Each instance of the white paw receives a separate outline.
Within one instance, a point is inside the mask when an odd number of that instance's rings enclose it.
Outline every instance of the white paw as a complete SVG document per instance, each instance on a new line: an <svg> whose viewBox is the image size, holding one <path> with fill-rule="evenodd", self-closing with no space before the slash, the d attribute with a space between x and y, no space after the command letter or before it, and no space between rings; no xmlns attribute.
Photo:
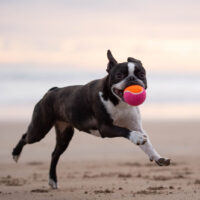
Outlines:
<svg viewBox="0 0 200 200"><path fill-rule="evenodd" d="M57 189L57 184L53 179L49 178L49 182L48 182L52 189Z"/></svg>
<svg viewBox="0 0 200 200"><path fill-rule="evenodd" d="M134 144L138 145L142 145L146 143L147 141L147 136L140 132L134 131L130 132L129 140L130 139Z"/></svg>
<svg viewBox="0 0 200 200"><path fill-rule="evenodd" d="M150 153L149 158L151 162L154 161L158 160L162 157L156 152L155 152L151 154Z"/></svg>
<svg viewBox="0 0 200 200"><path fill-rule="evenodd" d="M21 155L13 155L13 160L17 163L20 156Z"/></svg>

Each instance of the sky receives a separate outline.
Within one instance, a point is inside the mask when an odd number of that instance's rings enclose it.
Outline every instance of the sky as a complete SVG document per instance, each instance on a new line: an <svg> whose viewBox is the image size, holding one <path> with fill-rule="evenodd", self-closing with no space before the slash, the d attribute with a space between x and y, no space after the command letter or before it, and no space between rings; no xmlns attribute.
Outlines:
<svg viewBox="0 0 200 200"><path fill-rule="evenodd" d="M193 72L200 71L200 0L170 0L166 1L152 0L103 0L99 1L89 0L62 0L58 1L54 0L33 0L0 0L0 67L13 67L26 66L54 68L60 67L95 70L100 70L106 67L107 63L106 54L107 49L111 49L118 62L122 62L126 61L127 57L131 56L141 60L146 68L151 70L168 71L174 70L177 71Z"/></svg>

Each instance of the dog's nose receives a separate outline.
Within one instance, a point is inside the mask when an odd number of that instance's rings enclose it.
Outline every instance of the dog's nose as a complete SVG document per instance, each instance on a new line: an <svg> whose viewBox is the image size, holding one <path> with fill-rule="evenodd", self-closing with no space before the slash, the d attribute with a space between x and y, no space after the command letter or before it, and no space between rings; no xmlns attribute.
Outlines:
<svg viewBox="0 0 200 200"><path fill-rule="evenodd" d="M129 79L129 81L135 81L135 80L134 76L130 76Z"/></svg>

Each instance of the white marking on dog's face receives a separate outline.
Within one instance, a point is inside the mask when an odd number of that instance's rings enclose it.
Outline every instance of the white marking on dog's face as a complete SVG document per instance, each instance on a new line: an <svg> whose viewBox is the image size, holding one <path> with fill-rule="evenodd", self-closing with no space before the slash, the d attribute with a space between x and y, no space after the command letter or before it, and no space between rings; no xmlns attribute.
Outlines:
<svg viewBox="0 0 200 200"><path fill-rule="evenodd" d="M128 62L127 66L128 70L128 74L124 79L117 83L112 85L111 90L114 95L121 101L123 100L123 90L128 86L126 85L130 85L130 77L133 77L136 83L138 82L138 84L142 85L144 88L144 84L142 80L138 79L136 75L135 74L135 67L136 67L135 63L131 62ZM120 93L121 92L120 94L116 94L115 89L120 90L121 90ZM120 91L116 91L118 92Z"/></svg>
<svg viewBox="0 0 200 200"><path fill-rule="evenodd" d="M135 68L135 64L131 62L128 62L128 68L129 76L134 75Z"/></svg>
<svg viewBox="0 0 200 200"><path fill-rule="evenodd" d="M137 78L137 76L135 74L135 64L132 62L128 62L128 70L129 74L127 78L127 79L131 76L133 76L138 83L139 83L144 87L145 87L143 81Z"/></svg>
<svg viewBox="0 0 200 200"><path fill-rule="evenodd" d="M130 62L128 64L128 76L124 79L116 84L115 84L111 87L114 88L114 87L118 89L123 90L126 85L126 79L130 77L130 76L134 76L135 66L135 64Z"/></svg>

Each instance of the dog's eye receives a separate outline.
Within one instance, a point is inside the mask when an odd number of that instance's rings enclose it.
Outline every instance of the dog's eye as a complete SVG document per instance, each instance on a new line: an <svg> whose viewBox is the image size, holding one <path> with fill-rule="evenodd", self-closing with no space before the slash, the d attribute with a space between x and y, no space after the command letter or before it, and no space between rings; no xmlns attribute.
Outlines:
<svg viewBox="0 0 200 200"><path fill-rule="evenodd" d="M122 73L118 73L117 75L116 73L116 77L115 75L116 79L120 80L124 78L124 74Z"/></svg>
<svg viewBox="0 0 200 200"><path fill-rule="evenodd" d="M145 78L145 74L144 73L140 73L139 72L138 77L142 79Z"/></svg>

